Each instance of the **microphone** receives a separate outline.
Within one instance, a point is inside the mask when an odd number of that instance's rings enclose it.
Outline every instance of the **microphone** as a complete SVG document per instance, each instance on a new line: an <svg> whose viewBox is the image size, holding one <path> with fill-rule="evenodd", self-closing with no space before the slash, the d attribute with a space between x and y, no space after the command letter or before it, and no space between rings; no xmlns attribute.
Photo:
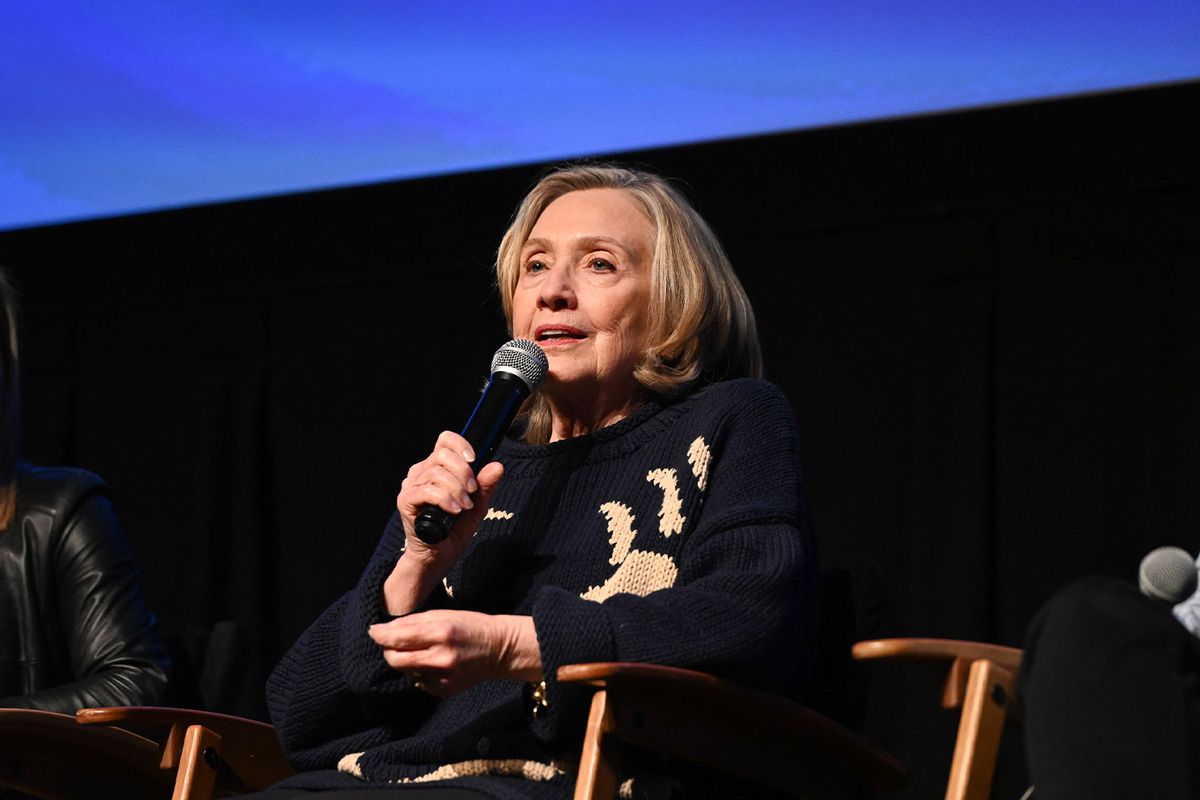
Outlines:
<svg viewBox="0 0 1200 800"><path fill-rule="evenodd" d="M469 442L476 457L471 468L488 463L511 424L522 402L540 387L548 372L548 361L542 349L531 340L513 339L499 348L494 354L491 365L491 377L481 397L460 434ZM436 506L425 504L417 515L414 526L417 537L429 544L437 544L448 536L455 516Z"/></svg>
<svg viewBox="0 0 1200 800"><path fill-rule="evenodd" d="M1139 588L1144 595L1173 606L1191 597L1197 588L1197 564L1188 552L1179 547L1165 546L1154 549L1142 559L1139 569Z"/></svg>

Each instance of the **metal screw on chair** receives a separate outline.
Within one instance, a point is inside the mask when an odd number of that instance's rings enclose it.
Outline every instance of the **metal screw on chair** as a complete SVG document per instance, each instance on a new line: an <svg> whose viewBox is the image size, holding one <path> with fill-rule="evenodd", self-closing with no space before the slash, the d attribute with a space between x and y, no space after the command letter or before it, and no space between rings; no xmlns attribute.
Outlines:
<svg viewBox="0 0 1200 800"><path fill-rule="evenodd" d="M991 697L996 704L1000 706L1004 706L1006 702L1006 692L1003 686L996 684L992 686Z"/></svg>
<svg viewBox="0 0 1200 800"><path fill-rule="evenodd" d="M214 765L218 758L218 755L214 748L210 746L205 748L202 754L205 761L211 768Z"/></svg>

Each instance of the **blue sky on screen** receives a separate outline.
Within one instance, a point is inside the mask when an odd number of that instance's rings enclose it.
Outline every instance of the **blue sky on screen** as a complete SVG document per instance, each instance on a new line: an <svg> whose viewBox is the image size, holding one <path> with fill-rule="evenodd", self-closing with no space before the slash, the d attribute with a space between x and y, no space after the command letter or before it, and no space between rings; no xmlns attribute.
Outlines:
<svg viewBox="0 0 1200 800"><path fill-rule="evenodd" d="M185 205L816 126L1165 82L1200 77L1200 0L1051 0L974 3L943 0L813 0L809 2L620 0L601 3L390 0L325 2L208 0L204 3L78 0L0 0L0 229Z"/></svg>

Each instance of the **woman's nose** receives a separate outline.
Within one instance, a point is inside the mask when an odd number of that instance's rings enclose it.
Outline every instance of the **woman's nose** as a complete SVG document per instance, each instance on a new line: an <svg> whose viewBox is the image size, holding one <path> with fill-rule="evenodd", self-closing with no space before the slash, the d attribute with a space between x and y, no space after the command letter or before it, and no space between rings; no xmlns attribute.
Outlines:
<svg viewBox="0 0 1200 800"><path fill-rule="evenodd" d="M538 297L539 305L546 308L553 309L574 308L576 301L576 296L574 290L572 276L569 269L551 269L542 282Z"/></svg>

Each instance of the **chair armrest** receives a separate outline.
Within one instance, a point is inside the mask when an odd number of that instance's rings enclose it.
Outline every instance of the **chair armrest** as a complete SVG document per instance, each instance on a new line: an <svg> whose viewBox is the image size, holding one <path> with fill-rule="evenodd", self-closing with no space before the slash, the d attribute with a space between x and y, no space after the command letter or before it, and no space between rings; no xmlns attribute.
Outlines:
<svg viewBox="0 0 1200 800"><path fill-rule="evenodd" d="M162 767L174 770L178 765L186 731L194 725L220 736L220 757L233 774L222 777L233 784L252 789L264 788L294 773L284 758L275 730L271 725L246 718L197 710L156 707L104 707L81 709L75 715L76 722L82 725L102 725L118 727L158 742L162 751Z"/></svg>
<svg viewBox="0 0 1200 800"><path fill-rule="evenodd" d="M140 706L136 707L104 707L79 709L74 717L77 723L87 725L113 725L158 740L177 724L187 726L199 724L221 734L223 738L237 740L278 749L279 745L273 726L269 724L246 718L198 710L163 707Z"/></svg>
<svg viewBox="0 0 1200 800"><path fill-rule="evenodd" d="M790 700L694 671L657 665L629 663L599 663L563 666L557 673L560 683L588 684L606 690L614 712L615 735L627 742L755 780L792 793L800 781L822 773L835 785L862 784L878 789L898 788L907 781L907 770L897 759L838 723Z"/></svg>
<svg viewBox="0 0 1200 800"><path fill-rule="evenodd" d="M1018 648L972 641L926 638L892 638L857 642L852 649L853 657L858 660L892 659L901 658L921 660L937 660L952 661L960 658L969 661L986 659L1015 672L1019 668L1023 651Z"/></svg>
<svg viewBox="0 0 1200 800"><path fill-rule="evenodd" d="M962 704L965 694L970 667L973 662L986 660L1015 675L1019 669L1023 653L1019 648L970 641L928 638L894 638L857 642L852 649L852 657L857 660L891 660L902 659L946 662L948 669L943 688L942 706L948 709L957 708Z"/></svg>

